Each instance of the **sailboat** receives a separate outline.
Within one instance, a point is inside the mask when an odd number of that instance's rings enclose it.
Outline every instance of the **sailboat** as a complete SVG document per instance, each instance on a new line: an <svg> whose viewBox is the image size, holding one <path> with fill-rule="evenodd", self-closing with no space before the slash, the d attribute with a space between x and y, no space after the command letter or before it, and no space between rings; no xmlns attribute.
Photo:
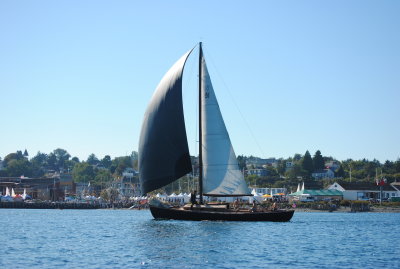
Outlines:
<svg viewBox="0 0 400 269"><path fill-rule="evenodd" d="M191 206L175 207L168 206L155 199L150 202L150 210L155 219L196 220L255 221L289 221L294 214L294 210L278 210L272 211L231 209L228 204L205 204L203 196L220 197L252 196L239 167L215 94L208 71L200 41L199 46L199 152L199 203ZM152 97L145 113L140 135L139 148L139 176L142 194L158 189L186 175L192 171L192 166L189 151L184 119L182 95L182 77L186 61L194 48L187 52L172 66L159 83Z"/></svg>

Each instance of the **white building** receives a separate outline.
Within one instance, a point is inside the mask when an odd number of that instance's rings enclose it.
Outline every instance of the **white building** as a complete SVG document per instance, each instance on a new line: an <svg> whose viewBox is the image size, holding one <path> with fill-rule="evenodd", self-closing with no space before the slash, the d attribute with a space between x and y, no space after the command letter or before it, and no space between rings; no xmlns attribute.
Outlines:
<svg viewBox="0 0 400 269"><path fill-rule="evenodd" d="M326 178L331 179L335 177L335 176L334 172L330 169L322 169L324 170L319 170L313 173L312 172L312 177L316 179L324 179Z"/></svg>
<svg viewBox="0 0 400 269"><path fill-rule="evenodd" d="M325 167L330 169L334 171L336 171L338 168L339 170L340 164L338 161L330 161L325 163Z"/></svg>
<svg viewBox="0 0 400 269"><path fill-rule="evenodd" d="M292 169L295 164L295 163L291 161L287 161L286 164L286 169L284 170L288 171Z"/></svg>
<svg viewBox="0 0 400 269"><path fill-rule="evenodd" d="M255 192L262 195L267 194L273 195L279 193L287 193L287 189L285 188L249 188L251 192Z"/></svg>
<svg viewBox="0 0 400 269"><path fill-rule="evenodd" d="M125 178L131 178L131 179L137 176L138 176L138 172L136 171L132 168L127 168L123 171L122 176Z"/></svg>
<svg viewBox="0 0 400 269"><path fill-rule="evenodd" d="M248 169L247 171L247 175L255 175L259 177L263 177L268 175L268 170L266 169Z"/></svg>
<svg viewBox="0 0 400 269"><path fill-rule="evenodd" d="M400 182L394 182L390 184L392 187L393 188L397 191L396 192L394 195L392 192L391 197L392 199L392 197L396 197L400 198Z"/></svg>
<svg viewBox="0 0 400 269"><path fill-rule="evenodd" d="M362 182L354 183L342 183L340 184L336 182L327 188L329 189L343 191L343 200L367 200L371 199L375 200L380 199L380 187L375 184L377 183L366 183ZM394 188L389 184L383 185L382 197L388 199L397 195L399 195L399 191Z"/></svg>

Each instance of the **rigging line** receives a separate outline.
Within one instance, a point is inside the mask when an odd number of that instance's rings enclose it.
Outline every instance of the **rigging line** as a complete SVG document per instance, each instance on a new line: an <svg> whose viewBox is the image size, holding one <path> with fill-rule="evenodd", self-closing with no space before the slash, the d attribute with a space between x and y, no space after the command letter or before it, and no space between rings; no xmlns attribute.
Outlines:
<svg viewBox="0 0 400 269"><path fill-rule="evenodd" d="M214 68L215 69L218 76L222 82L231 99L239 113L242 119L246 125L248 130L249 131L257 146L262 156L266 156L264 153L253 132L240 109L227 85L222 77L215 64L211 55L212 54L207 53L207 58L211 60L211 63ZM204 51L203 49L203 54L205 54Z"/></svg>

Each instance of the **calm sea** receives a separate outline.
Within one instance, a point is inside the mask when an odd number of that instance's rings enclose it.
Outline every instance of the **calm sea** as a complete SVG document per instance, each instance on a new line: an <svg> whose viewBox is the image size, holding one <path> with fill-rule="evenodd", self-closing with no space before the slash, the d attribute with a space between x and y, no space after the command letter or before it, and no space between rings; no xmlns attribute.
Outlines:
<svg viewBox="0 0 400 269"><path fill-rule="evenodd" d="M400 214L384 213L296 213L291 222L281 223L259 222L255 223L233 222L206 222L160 221L153 220L149 211L117 210L46 210L0 209L0 268L185 268L379 268L400 268L400 233L399 229Z"/></svg>

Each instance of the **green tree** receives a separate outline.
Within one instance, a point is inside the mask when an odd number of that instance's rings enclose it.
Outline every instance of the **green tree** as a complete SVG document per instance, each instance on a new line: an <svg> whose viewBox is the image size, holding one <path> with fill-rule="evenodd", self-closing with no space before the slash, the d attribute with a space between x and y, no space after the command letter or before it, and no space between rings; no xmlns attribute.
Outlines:
<svg viewBox="0 0 400 269"><path fill-rule="evenodd" d="M96 156L96 155L92 153L92 154L89 155L87 161L88 164L92 165L96 165L100 162Z"/></svg>
<svg viewBox="0 0 400 269"><path fill-rule="evenodd" d="M247 160L246 156L242 155L238 155L237 158L239 168L241 171L246 168L246 158Z"/></svg>
<svg viewBox="0 0 400 269"><path fill-rule="evenodd" d="M117 158L113 159L112 164L110 168L111 173L113 173L117 175L122 175L122 173L127 167L133 168L133 163L131 158L129 157L131 156L125 156L123 157L115 157Z"/></svg>
<svg viewBox="0 0 400 269"><path fill-rule="evenodd" d="M302 158L301 154L296 153L293 158L293 161L296 162L301 160Z"/></svg>
<svg viewBox="0 0 400 269"><path fill-rule="evenodd" d="M94 179L95 183L102 186L104 184L112 181L112 176L109 170L102 169L98 169L98 171L97 171Z"/></svg>
<svg viewBox="0 0 400 269"><path fill-rule="evenodd" d="M317 170L321 170L325 168L325 163L324 159L319 150L317 150L313 158L313 166L315 171Z"/></svg>
<svg viewBox="0 0 400 269"><path fill-rule="evenodd" d="M342 165L340 165L338 169L337 170L336 172L335 170L335 175L336 177L340 177L344 178L345 176L345 172Z"/></svg>
<svg viewBox="0 0 400 269"><path fill-rule="evenodd" d="M18 159L13 159L8 162L6 169L6 172L8 176L13 177L17 177L24 176L31 177L32 175L32 165L27 159L23 159L17 160Z"/></svg>
<svg viewBox="0 0 400 269"><path fill-rule="evenodd" d="M285 176L291 179L294 179L300 176L304 176L306 173L302 168L302 167L299 163L295 163L290 170L288 170L285 174Z"/></svg>
<svg viewBox="0 0 400 269"><path fill-rule="evenodd" d="M395 171L395 167L394 162L387 160L386 161L383 166L382 168L383 172L384 173L389 174L393 174L397 171Z"/></svg>
<svg viewBox="0 0 400 269"><path fill-rule="evenodd" d="M4 159L4 165L7 166L10 161L13 160L22 160L24 158L21 151L17 151L16 153L11 153L5 156Z"/></svg>
<svg viewBox="0 0 400 269"><path fill-rule="evenodd" d="M95 172L92 166L86 162L76 163L72 171L72 176L74 181L77 182L84 182L86 183L90 181L93 181L95 177Z"/></svg>
<svg viewBox="0 0 400 269"><path fill-rule="evenodd" d="M64 169L66 169L68 173L72 171L74 167L77 163L78 162L76 162L71 159L72 160L66 160L64 164Z"/></svg>
<svg viewBox="0 0 400 269"><path fill-rule="evenodd" d="M268 166L265 168L267 171L268 176L273 177L273 176L277 176L279 175L277 171L277 169L275 169L275 168L271 166Z"/></svg>
<svg viewBox="0 0 400 269"><path fill-rule="evenodd" d="M310 176L313 171L314 171L313 162L310 154L308 150L307 150L301 161L301 168L306 171L306 175L309 176Z"/></svg>
<svg viewBox="0 0 400 269"><path fill-rule="evenodd" d="M56 169L59 170L63 168L65 168L65 162L71 157L69 153L65 150L60 148L58 148L54 150L53 153L56 159Z"/></svg>
<svg viewBox="0 0 400 269"><path fill-rule="evenodd" d="M40 177L44 175L47 164L48 155L39 151L31 160L32 168L32 172L34 177Z"/></svg>
<svg viewBox="0 0 400 269"><path fill-rule="evenodd" d="M286 171L286 160L282 159L281 158L278 162L277 170L280 175L284 175Z"/></svg>
<svg viewBox="0 0 400 269"><path fill-rule="evenodd" d="M400 159L398 159L394 164L394 166L396 173L400 173Z"/></svg>
<svg viewBox="0 0 400 269"><path fill-rule="evenodd" d="M102 166L108 169L111 167L112 163L111 157L109 155L105 155L103 159L100 162Z"/></svg>
<svg viewBox="0 0 400 269"><path fill-rule="evenodd" d="M45 167L47 164L48 155L39 151L31 160L31 162L39 167Z"/></svg>
<svg viewBox="0 0 400 269"><path fill-rule="evenodd" d="M47 161L47 166L49 169L58 170L57 159L56 155L54 153L50 153L48 156Z"/></svg>

